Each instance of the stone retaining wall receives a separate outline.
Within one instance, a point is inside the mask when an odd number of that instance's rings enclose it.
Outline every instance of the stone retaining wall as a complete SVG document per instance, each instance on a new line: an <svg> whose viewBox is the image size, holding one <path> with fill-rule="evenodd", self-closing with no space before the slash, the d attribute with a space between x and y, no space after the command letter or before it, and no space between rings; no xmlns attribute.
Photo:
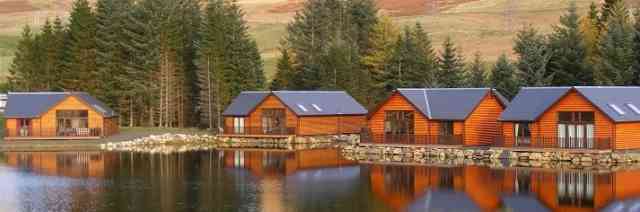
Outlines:
<svg viewBox="0 0 640 212"><path fill-rule="evenodd" d="M432 158L436 158L440 160L455 159L474 160L478 161L497 160L505 160L518 162L537 163L562 162L582 166L591 166L599 164L607 165L625 163L635 163L640 162L640 151L573 151L531 150L500 148L478 147L464 147L460 146L456 147L438 146L437 147L388 145L350 145L343 148L344 155L355 155L356 158L361 157L370 157L370 156L382 158L388 157L395 158L399 161L422 161Z"/></svg>

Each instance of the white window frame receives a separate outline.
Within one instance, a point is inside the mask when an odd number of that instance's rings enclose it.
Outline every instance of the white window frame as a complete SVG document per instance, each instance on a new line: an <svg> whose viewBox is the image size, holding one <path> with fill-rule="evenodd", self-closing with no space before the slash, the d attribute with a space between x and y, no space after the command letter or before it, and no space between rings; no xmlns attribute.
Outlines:
<svg viewBox="0 0 640 212"><path fill-rule="evenodd" d="M233 120L233 125L234 133L237 134L241 134L245 132L245 118L243 117L234 117Z"/></svg>

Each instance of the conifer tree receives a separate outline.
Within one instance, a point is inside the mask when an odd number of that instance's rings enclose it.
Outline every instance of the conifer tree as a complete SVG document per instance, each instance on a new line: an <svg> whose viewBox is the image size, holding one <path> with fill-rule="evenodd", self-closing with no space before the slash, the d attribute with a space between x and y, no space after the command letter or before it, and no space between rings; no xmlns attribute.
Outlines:
<svg viewBox="0 0 640 212"><path fill-rule="evenodd" d="M554 74L548 71L547 67L552 53L547 46L547 42L544 36L539 33L536 29L529 26L524 28L517 33L514 46L514 51L518 57L517 66L518 70L517 74L519 79L522 79L521 84L525 86L543 86L550 85L553 79Z"/></svg>
<svg viewBox="0 0 640 212"><path fill-rule="evenodd" d="M619 2L612 7L611 15L608 19L607 32L602 38L600 42L600 49L602 60L595 75L596 83L603 85L630 85L634 83L635 73L633 68L634 60L634 52L633 48L635 32L633 26L630 22L627 9L623 2Z"/></svg>
<svg viewBox="0 0 640 212"><path fill-rule="evenodd" d="M290 88L290 84L294 82L293 75L293 71L294 69L292 60L289 53L288 49L281 47L285 45L281 45L280 52L282 56L278 59L277 66L277 71L273 79L270 84L269 89L272 90L285 90Z"/></svg>
<svg viewBox="0 0 640 212"><path fill-rule="evenodd" d="M62 73L62 77L63 87L65 90L94 92L98 83L96 79L96 41L95 37L96 33L96 18L87 0L75 0L70 14L68 31L69 35L68 46L67 51L65 56L68 56L69 61Z"/></svg>
<svg viewBox="0 0 640 212"><path fill-rule="evenodd" d="M491 71L491 73L489 76L489 82L492 87L496 89L507 98L512 99L516 94L519 86L516 79L515 74L515 68L504 53L498 59Z"/></svg>
<svg viewBox="0 0 640 212"><path fill-rule="evenodd" d="M17 45L17 48L14 54L14 58L9 69L10 75L8 79L11 88L21 91L32 91L35 84L38 73L38 67L35 65L36 59L34 51L35 39L30 26L26 25L23 29L20 40Z"/></svg>
<svg viewBox="0 0 640 212"><path fill-rule="evenodd" d="M458 51L451 38L447 37L444 42L442 48L443 49L438 59L438 63L439 67L437 74L437 80L442 87L451 88L459 87L463 85L464 64L464 60Z"/></svg>
<svg viewBox="0 0 640 212"><path fill-rule="evenodd" d="M585 38L582 31L580 31L580 18L577 13L576 4L572 1L566 13L560 17L560 24L553 27L554 31L549 38L549 44L553 54L549 63L549 71L554 74L553 84L558 85L593 85L593 70L587 65L587 50L585 44Z"/></svg>
<svg viewBox="0 0 640 212"><path fill-rule="evenodd" d="M434 54L430 44L430 38L418 24L414 27L405 27L404 32L395 43L389 61L385 67L383 77L385 80L383 84L387 91L398 88L407 87L437 87L435 78L435 74L437 67Z"/></svg>
<svg viewBox="0 0 640 212"><path fill-rule="evenodd" d="M473 61L470 63L466 69L465 75L464 80L465 78L465 86L475 88L486 87L486 67L481 55L478 51L474 55Z"/></svg>
<svg viewBox="0 0 640 212"><path fill-rule="evenodd" d="M246 23L243 19L243 12L235 2L228 2L221 0L210 0L207 5L202 23L201 43L198 52L198 60L199 72L197 73L199 93L200 122L207 127L213 129L221 127L222 123L221 112L240 91L263 89L265 81L262 66L262 61L255 41L249 37L248 30Z"/></svg>

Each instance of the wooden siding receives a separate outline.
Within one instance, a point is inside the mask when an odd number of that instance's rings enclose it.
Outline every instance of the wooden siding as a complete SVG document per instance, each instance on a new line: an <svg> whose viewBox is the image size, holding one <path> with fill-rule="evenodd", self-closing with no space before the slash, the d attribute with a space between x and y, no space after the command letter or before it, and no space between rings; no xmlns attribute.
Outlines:
<svg viewBox="0 0 640 212"><path fill-rule="evenodd" d="M69 96L52 107L38 118L31 119L31 137L56 137L57 123L56 110L88 110L88 128L98 128L105 130L105 122L102 114L97 112L91 107L75 96ZM7 119L5 126L8 133L4 136L9 137L17 136L17 119ZM105 132L103 136L113 135L119 131L117 121L114 123L108 123L109 132Z"/></svg>
<svg viewBox="0 0 640 212"><path fill-rule="evenodd" d="M615 137L614 135L615 140L614 147L617 149L636 149L640 148L640 122L635 122L633 123L620 123L616 124L615 133Z"/></svg>
<svg viewBox="0 0 640 212"><path fill-rule="evenodd" d="M285 105L276 97L272 95L270 95L250 113L247 119L245 119L245 127L259 128L262 127L262 109L285 109L286 123L286 128L297 128L298 124L298 118L294 112L292 111ZM232 118L228 126L233 127L233 121Z"/></svg>
<svg viewBox="0 0 640 212"><path fill-rule="evenodd" d="M557 137L557 132L558 112L566 111L567 112L594 112L595 124L595 137L601 138L613 136L613 124L611 120L580 94L573 90L572 90L544 113L533 126L531 130L532 132L532 139L536 140L536 136L549 137Z"/></svg>
<svg viewBox="0 0 640 212"><path fill-rule="evenodd" d="M313 135L336 134L344 134L359 133L362 128L366 126L366 116L363 115L359 116L320 116L300 117L299 122L298 135Z"/></svg>
<svg viewBox="0 0 640 212"><path fill-rule="evenodd" d="M414 114L414 131L415 135L437 135L439 131L439 125L436 121L429 120L418 110L405 98L399 93L395 92L382 105L380 105L379 109L372 114L371 115L368 121L368 125L370 129L373 134L384 134L384 129L385 111L412 111Z"/></svg>
<svg viewBox="0 0 640 212"><path fill-rule="evenodd" d="M497 120L504 108L492 91L479 104L464 122L464 141L465 145L482 145L491 144L499 134L499 125Z"/></svg>
<svg viewBox="0 0 640 212"><path fill-rule="evenodd" d="M553 138L557 137L558 112L594 112L595 130L594 134L596 138L609 138L614 139L614 128L615 126L611 119L599 110L585 98L574 90L572 90L553 105L534 122L530 124L532 144L539 141L538 138ZM503 135L507 141L504 143L513 144L514 135L513 134L513 122L504 122L502 130ZM621 143L625 141L617 141L617 143Z"/></svg>

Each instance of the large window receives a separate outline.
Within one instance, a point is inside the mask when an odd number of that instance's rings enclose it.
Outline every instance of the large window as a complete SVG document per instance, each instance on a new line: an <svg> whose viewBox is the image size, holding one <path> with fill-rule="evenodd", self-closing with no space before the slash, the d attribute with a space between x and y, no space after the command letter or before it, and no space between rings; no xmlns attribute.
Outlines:
<svg viewBox="0 0 640 212"><path fill-rule="evenodd" d="M595 186L594 181L594 175L590 173L584 172L566 172L560 171L557 175L556 179L557 183L558 203L561 205L567 205L577 207L586 207L588 208L593 207L594 203Z"/></svg>
<svg viewBox="0 0 640 212"><path fill-rule="evenodd" d="M440 134L444 136L453 136L454 134L454 122L452 121L441 121L440 124Z"/></svg>
<svg viewBox="0 0 640 212"><path fill-rule="evenodd" d="M57 126L57 134L60 136L85 136L89 134L88 115L88 110L56 110Z"/></svg>
<svg viewBox="0 0 640 212"><path fill-rule="evenodd" d="M246 120L242 117L234 117L233 119L234 133L239 134L245 133L244 132L244 125L245 127L244 120Z"/></svg>
<svg viewBox="0 0 640 212"><path fill-rule="evenodd" d="M516 143L517 144L530 144L531 142L531 138L530 123L528 122L520 122L514 124L514 132Z"/></svg>
<svg viewBox="0 0 640 212"><path fill-rule="evenodd" d="M384 129L386 134L414 134L414 116L413 111L385 111L385 118Z"/></svg>
<svg viewBox="0 0 640 212"><path fill-rule="evenodd" d="M286 125L285 120L286 122L285 110L283 109L263 109L262 112L262 127L263 133L268 134L280 134L284 133L286 129Z"/></svg>
<svg viewBox="0 0 640 212"><path fill-rule="evenodd" d="M61 128L88 128L88 111L86 110L58 110L57 112L56 110L56 115L58 122L58 127Z"/></svg>
<svg viewBox="0 0 640 212"><path fill-rule="evenodd" d="M594 112L558 112L558 123L557 127L558 139L558 146L565 148L593 148L594 133L595 129L594 124Z"/></svg>

